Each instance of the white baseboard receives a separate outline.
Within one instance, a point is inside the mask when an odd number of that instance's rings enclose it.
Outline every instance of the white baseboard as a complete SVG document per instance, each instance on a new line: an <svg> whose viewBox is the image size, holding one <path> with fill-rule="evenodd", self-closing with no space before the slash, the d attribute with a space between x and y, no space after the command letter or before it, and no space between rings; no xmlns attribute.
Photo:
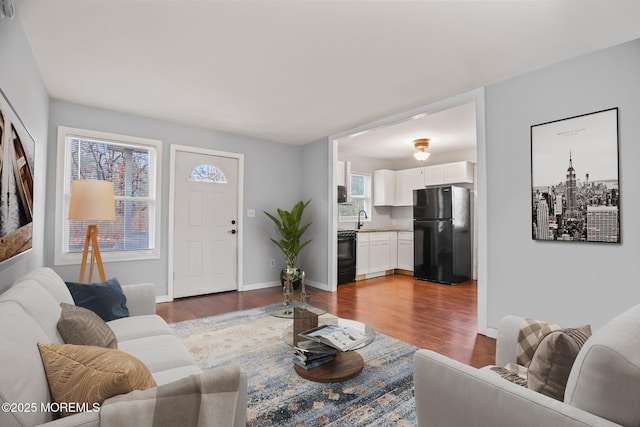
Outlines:
<svg viewBox="0 0 640 427"><path fill-rule="evenodd" d="M490 328L488 326L485 330L481 331L479 331L479 333L488 337L496 339L498 335L498 330L494 328Z"/></svg>
<svg viewBox="0 0 640 427"><path fill-rule="evenodd" d="M257 283L245 285L238 291L248 291L267 288L275 287L279 287L282 285L278 282L265 282L261 283ZM305 281L308 286L323 290L329 291L329 287L328 284L321 283L312 281ZM168 295L163 295L161 296L156 296L156 303L172 302Z"/></svg>
<svg viewBox="0 0 640 427"><path fill-rule="evenodd" d="M328 291L330 290L328 284L311 281L306 281L306 284L310 286L321 290Z"/></svg>
<svg viewBox="0 0 640 427"><path fill-rule="evenodd" d="M278 287L282 285L278 282L264 282L262 283L256 283L252 284L244 285L240 291L248 291L267 288L274 287Z"/></svg>

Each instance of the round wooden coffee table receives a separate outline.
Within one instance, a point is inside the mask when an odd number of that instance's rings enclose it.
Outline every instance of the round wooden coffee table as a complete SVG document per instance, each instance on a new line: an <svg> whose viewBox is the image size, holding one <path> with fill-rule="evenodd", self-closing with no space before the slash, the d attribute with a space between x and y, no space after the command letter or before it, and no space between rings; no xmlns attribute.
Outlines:
<svg viewBox="0 0 640 427"><path fill-rule="evenodd" d="M361 355L354 351L349 351L345 352L338 352L334 360L309 370L307 370L295 364L294 368L297 374L303 378L311 381L324 383L341 382L349 380L356 377L362 372L364 365L364 361Z"/></svg>

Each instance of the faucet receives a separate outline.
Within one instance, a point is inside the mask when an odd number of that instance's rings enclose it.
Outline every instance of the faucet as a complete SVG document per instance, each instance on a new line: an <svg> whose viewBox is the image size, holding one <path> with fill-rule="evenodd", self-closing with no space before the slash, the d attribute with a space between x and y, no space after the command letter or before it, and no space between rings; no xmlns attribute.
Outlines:
<svg viewBox="0 0 640 427"><path fill-rule="evenodd" d="M367 214L365 210L360 210L358 214L358 216L357 229L359 230L363 225L360 220L360 214L363 213L366 220L368 218Z"/></svg>

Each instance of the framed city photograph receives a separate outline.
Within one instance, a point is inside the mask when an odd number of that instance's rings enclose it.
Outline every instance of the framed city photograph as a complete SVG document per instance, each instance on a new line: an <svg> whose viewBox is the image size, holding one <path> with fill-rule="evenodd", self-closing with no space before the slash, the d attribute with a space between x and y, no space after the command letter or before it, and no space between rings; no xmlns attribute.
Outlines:
<svg viewBox="0 0 640 427"><path fill-rule="evenodd" d="M610 109L531 126L532 238L536 240L620 243L620 197L618 162L618 108Z"/></svg>
<svg viewBox="0 0 640 427"><path fill-rule="evenodd" d="M35 142L31 135L24 126L2 90L0 88L0 263L27 251L32 248L33 200L34 181L33 177L35 150Z"/></svg>

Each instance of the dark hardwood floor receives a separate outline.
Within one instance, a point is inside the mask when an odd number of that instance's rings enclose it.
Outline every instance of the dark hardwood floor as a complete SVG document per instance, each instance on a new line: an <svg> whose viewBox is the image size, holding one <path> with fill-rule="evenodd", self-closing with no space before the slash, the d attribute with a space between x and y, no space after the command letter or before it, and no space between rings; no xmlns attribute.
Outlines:
<svg viewBox="0 0 640 427"><path fill-rule="evenodd" d="M330 313L340 317L354 319L368 324L380 332L422 348L430 349L474 367L479 367L495 363L495 339L477 334L477 286L475 281L470 281L454 286L443 285L416 280L408 276L392 275L338 286L338 291L334 293L311 288L313 301L324 301L330 305ZM282 301L281 287L275 287L245 292L229 292L181 299L157 305L157 313L170 323L263 306Z"/></svg>

